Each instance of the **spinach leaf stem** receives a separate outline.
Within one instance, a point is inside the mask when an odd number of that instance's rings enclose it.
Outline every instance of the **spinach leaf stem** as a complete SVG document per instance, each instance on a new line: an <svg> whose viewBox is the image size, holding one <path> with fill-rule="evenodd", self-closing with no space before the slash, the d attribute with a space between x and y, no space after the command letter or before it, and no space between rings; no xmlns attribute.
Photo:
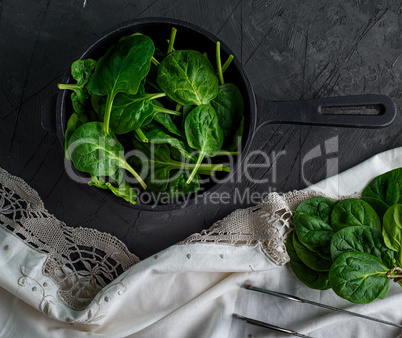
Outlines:
<svg viewBox="0 0 402 338"><path fill-rule="evenodd" d="M223 64L222 69L222 73L224 73L231 63L234 57L233 55L229 55L229 56L225 63Z"/></svg>
<svg viewBox="0 0 402 338"><path fill-rule="evenodd" d="M159 66L160 62L153 56L151 57L151 61L155 66Z"/></svg>
<svg viewBox="0 0 402 338"><path fill-rule="evenodd" d="M190 184L196 173L204 157L204 153L202 152L200 152L196 163L194 168L191 173L187 181L186 180L186 184Z"/></svg>
<svg viewBox="0 0 402 338"><path fill-rule="evenodd" d="M148 189L146 184L134 169L125 161L124 160L124 165L123 167L133 175L137 180L144 190Z"/></svg>
<svg viewBox="0 0 402 338"><path fill-rule="evenodd" d="M172 26L171 35L169 41L168 49L167 50L167 54L171 54L169 53L173 52L174 48L173 48L176 35L177 31L177 29L173 27Z"/></svg>
<svg viewBox="0 0 402 338"><path fill-rule="evenodd" d="M220 83L222 86L224 83L223 74L221 62L220 49L220 43L221 42L217 41L216 46L216 56L217 72Z"/></svg>
<svg viewBox="0 0 402 338"><path fill-rule="evenodd" d="M180 116L183 114L179 111L177 111L164 108L152 104L153 107L155 112L160 113L166 113L172 115Z"/></svg>
<svg viewBox="0 0 402 338"><path fill-rule="evenodd" d="M183 106L181 104L177 104L175 110L179 112L180 112Z"/></svg>
<svg viewBox="0 0 402 338"><path fill-rule="evenodd" d="M136 129L135 130L136 134L137 134L142 142L147 143L149 142L148 138L146 136L141 129L142 128L138 128Z"/></svg>
<svg viewBox="0 0 402 338"><path fill-rule="evenodd" d="M213 157L220 156L235 156L239 154L239 152L233 151L234 152L230 151L222 151L218 153Z"/></svg>
<svg viewBox="0 0 402 338"><path fill-rule="evenodd" d="M83 85L73 84L60 84L62 83L58 84L58 88L64 90L62 89L70 90L79 89L84 87Z"/></svg>
<svg viewBox="0 0 402 338"><path fill-rule="evenodd" d="M115 95L116 95L113 90L112 92L107 95L104 118L103 126L103 130L107 133L109 133L109 127L111 112L112 107Z"/></svg>

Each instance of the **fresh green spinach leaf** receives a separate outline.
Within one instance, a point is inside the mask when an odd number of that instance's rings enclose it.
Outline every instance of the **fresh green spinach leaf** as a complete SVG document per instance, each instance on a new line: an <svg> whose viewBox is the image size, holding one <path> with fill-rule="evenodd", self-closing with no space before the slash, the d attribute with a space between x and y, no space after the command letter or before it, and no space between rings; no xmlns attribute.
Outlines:
<svg viewBox="0 0 402 338"><path fill-rule="evenodd" d="M76 88L79 88L78 87L82 89L89 81L89 80L93 73L96 66L96 61L92 59L87 59L83 60L78 60L72 63L71 70L72 77L76 80Z"/></svg>
<svg viewBox="0 0 402 338"><path fill-rule="evenodd" d="M182 130L184 130L185 126L185 121L187 117L187 115L197 106L193 105L185 105L187 106L183 106L182 121Z"/></svg>
<svg viewBox="0 0 402 338"><path fill-rule="evenodd" d="M110 182L108 182L102 177L91 175L91 180L87 183L92 186L106 190L110 190L115 196L122 198L128 202L133 204L137 204L136 197L136 190L131 187L129 183L125 180L121 182L117 182L117 187Z"/></svg>
<svg viewBox="0 0 402 338"><path fill-rule="evenodd" d="M151 100L164 96L165 94L161 93L151 94L139 93L135 95L131 95L123 93L116 94L116 96L111 109L110 122L110 129L116 134L123 134L128 133L142 127L148 121L149 117L155 116L154 107L151 102ZM99 114L100 121L104 121L106 104L103 104L100 109Z"/></svg>
<svg viewBox="0 0 402 338"><path fill-rule="evenodd" d="M157 90L155 91L160 92L161 91L160 87L157 84L157 76L158 68L161 60L162 61L166 56L166 52L164 52L159 48L156 47L154 52L153 59L154 61L151 65L149 72L146 77L146 81L145 81L144 85L148 93ZM155 60L159 60L156 64Z"/></svg>
<svg viewBox="0 0 402 338"><path fill-rule="evenodd" d="M83 124L77 113L74 112L70 117L67 123L65 134L65 144L64 142L65 148L65 155L67 159L71 159L69 157L68 151L67 151L70 138L77 128Z"/></svg>
<svg viewBox="0 0 402 338"><path fill-rule="evenodd" d="M78 114L84 113L88 108L88 104L90 95L86 87L87 84L94 71L96 65L96 61L91 59L87 59L85 60L78 60L74 62L71 67L71 74L76 82L75 84L58 84L58 89L68 89L74 91L71 95L72 104L74 111Z"/></svg>
<svg viewBox="0 0 402 338"><path fill-rule="evenodd" d="M107 184L106 186L106 182L104 178L105 177L99 176L91 175L91 179L88 183L88 185L92 186L106 190L108 189Z"/></svg>
<svg viewBox="0 0 402 338"><path fill-rule="evenodd" d="M371 227L375 228L381 232L381 222L377 214L373 208L367 203L360 199L350 198L339 201L335 206L331 214L331 224L335 231L339 231L341 229L349 226L353 226L362 225Z"/></svg>
<svg viewBox="0 0 402 338"><path fill-rule="evenodd" d="M380 299L385 299L389 292L389 285L387 288L386 286L380 294L379 294L377 298Z"/></svg>
<svg viewBox="0 0 402 338"><path fill-rule="evenodd" d="M399 264L402 264L402 204L395 204L390 207L387 211L384 216L383 223L383 230L382 232L386 246L392 250L397 252L399 256Z"/></svg>
<svg viewBox="0 0 402 338"><path fill-rule="evenodd" d="M309 199L303 202L298 206L294 215L294 227L297 235L301 243L306 246L309 250L317 253L322 257L328 260L331 260L330 251L330 245L331 239L335 232L330 223L330 215L337 201L337 200L325 197L318 196Z"/></svg>
<svg viewBox="0 0 402 338"><path fill-rule="evenodd" d="M87 86L88 90L92 93L101 96L107 96L104 118L104 132L109 133L109 125L112 107L115 97L118 93L124 93L132 95L136 95L143 80L149 71L152 57L154 53L154 44L150 38L141 34L134 34L129 36L122 38L106 52L106 54L100 58L92 75Z"/></svg>
<svg viewBox="0 0 402 338"><path fill-rule="evenodd" d="M332 261L323 258L315 252L311 251L299 241L296 234L294 232L293 237L293 246L296 253L300 260L308 267L316 271L329 271L332 264Z"/></svg>
<svg viewBox="0 0 402 338"><path fill-rule="evenodd" d="M382 261L382 263L390 269L394 267L394 253L385 244L381 232L375 228L364 226L350 226L336 232L331 241L331 255L333 262L342 254L348 252L361 252L369 254L377 258Z"/></svg>
<svg viewBox="0 0 402 338"><path fill-rule="evenodd" d="M101 107L104 106L104 105L106 101L106 96L100 96L95 94L91 94L91 103L94 110L97 114L98 116L98 118L101 113ZM104 112L102 113L104 114Z"/></svg>
<svg viewBox="0 0 402 338"><path fill-rule="evenodd" d="M307 214L315 218L319 219L328 224L330 224L330 216L332 211L334 207L338 201L335 199L330 198L321 196L317 196L306 200L299 205L296 210L296 213L302 213Z"/></svg>
<svg viewBox="0 0 402 338"><path fill-rule="evenodd" d="M65 134L65 155L68 160L69 158L70 160L69 155L67 150L70 139L72 135L79 126L88 122L95 121L96 121L96 115L97 114L90 110L89 111L83 112L79 114L78 114L74 112L70 117L67 123Z"/></svg>
<svg viewBox="0 0 402 338"><path fill-rule="evenodd" d="M198 157L195 168L193 169L187 182L189 184L197 171L201 163L205 156L211 157L217 154L221 150L223 143L223 133L221 128L219 125L216 113L212 107L208 105L200 105L195 108L187 115L185 123L185 132L188 143L190 147L199 151Z"/></svg>
<svg viewBox="0 0 402 338"><path fill-rule="evenodd" d="M286 249L288 254L290 258L290 266L293 272L299 280L305 284L312 289L325 290L330 288L329 277L329 271L324 271L320 272L309 268L300 260L293 246L293 240L294 230L288 234L286 242Z"/></svg>
<svg viewBox="0 0 402 338"><path fill-rule="evenodd" d="M198 105L207 104L218 95L219 83L218 78L212 66L207 58L199 52L190 50L180 50L172 53L165 57L158 67L157 82L161 89L174 101L182 105Z"/></svg>
<svg viewBox="0 0 402 338"><path fill-rule="evenodd" d="M133 147L137 152L137 154L129 159L129 161L138 172L140 172L142 176L146 177L146 181L149 186L149 190L154 192L166 190L170 181L173 181L179 178L183 172L187 172L193 170L196 166L195 164L187 162L180 162L172 159L169 147L165 144L143 143L133 139ZM224 167L221 165L209 164L202 164L199 168L199 170L206 170L221 171Z"/></svg>
<svg viewBox="0 0 402 338"><path fill-rule="evenodd" d="M155 115L154 120L160 124L168 130L168 131L182 139L186 138L185 137L184 134L176 125L168 114L162 113L160 113Z"/></svg>
<svg viewBox="0 0 402 338"><path fill-rule="evenodd" d="M363 200L371 206L375 211L379 217L380 219L381 222L386 212L387 211L389 207L386 203L379 199L371 197L362 197L361 199Z"/></svg>
<svg viewBox="0 0 402 338"><path fill-rule="evenodd" d="M215 110L218 117L219 124L222 129L224 137L224 142L223 147L226 148L231 145L234 141L235 134L239 127L240 127L244 111L244 104L242 96L238 88L233 83L226 83L219 86L219 90L217 95L210 103Z"/></svg>
<svg viewBox="0 0 402 338"><path fill-rule="evenodd" d="M366 253L358 252L349 252L341 254L334 262L329 273L329 279L332 287L337 295L354 303L363 304L369 303L380 296L384 298L384 294L389 287L389 280L386 276L389 269L377 258Z"/></svg>
<svg viewBox="0 0 402 338"><path fill-rule="evenodd" d="M363 197L369 197L378 199L390 206L394 204L402 204L402 168L398 168L387 172L374 178L363 191Z"/></svg>
<svg viewBox="0 0 402 338"><path fill-rule="evenodd" d="M154 120L166 128L169 132L174 134L178 136L183 139L185 138L184 134L177 126L173 121L170 115L165 113L159 113L154 116Z"/></svg>
<svg viewBox="0 0 402 338"><path fill-rule="evenodd" d="M176 148L180 152L184 158L190 159L192 158L191 154L187 151L186 144L181 140L175 137L168 134L164 129L164 128L153 123L151 123L141 129L146 137L151 143L158 144L168 144L172 147ZM160 114L154 115L156 116Z"/></svg>
<svg viewBox="0 0 402 338"><path fill-rule="evenodd" d="M95 176L113 176L120 167L128 171L134 176L144 189L146 189L146 185L137 173L127 162L124 157L124 149L113 133L106 133L103 129L102 123L98 122L89 122L78 127L71 136L68 148L68 153L76 169L80 171L88 173Z"/></svg>
<svg viewBox="0 0 402 338"><path fill-rule="evenodd" d="M133 205L137 204L136 198L137 198L136 190L132 188L130 184L126 181L124 181L116 187L107 181L106 185L108 188L114 195L123 199L130 203L135 204Z"/></svg>
<svg viewBox="0 0 402 338"><path fill-rule="evenodd" d="M168 191L171 197L176 198L193 193L194 193L200 190L200 186L199 179L198 175L196 175L195 179L192 180L190 184L186 184L189 175L185 172L182 172L176 179L172 180L170 180L168 188Z"/></svg>

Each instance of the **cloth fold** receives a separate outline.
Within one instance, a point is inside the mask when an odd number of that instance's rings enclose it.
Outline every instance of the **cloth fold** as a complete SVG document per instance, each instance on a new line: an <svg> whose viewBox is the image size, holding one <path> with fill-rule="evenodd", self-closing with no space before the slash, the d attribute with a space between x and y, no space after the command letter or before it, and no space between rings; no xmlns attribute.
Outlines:
<svg viewBox="0 0 402 338"><path fill-rule="evenodd" d="M283 292L402 324L402 293L399 285L392 283L388 297L365 305L352 304L338 297L332 290L322 291L312 290L296 279L286 262L288 258L282 247L287 234L292 228L291 216L300 201L320 193L336 198L358 193L376 176L389 170L402 166L402 148L397 148L380 154L338 175L325 180L306 190L282 195L272 194L255 207L235 212L205 231L140 262L136 257L128 252L123 243L109 235L93 232L92 246L100 245L104 253L85 262L84 268L75 266L72 253L66 252L63 259L58 258L56 250L41 247L39 238L41 234L31 230L35 226L34 217L41 225L56 224L68 238L75 238L75 230L47 214L36 193L21 180L1 170L0 180L0 337L129 337L281 337L265 329L249 325L232 316L236 313L316 337L396 337L401 333L395 328L304 304L298 304L274 297L258 294L240 287L246 284ZM116 268L105 270L107 257L116 257ZM17 234L30 233L28 242ZM16 213L15 202L23 209Z"/></svg>

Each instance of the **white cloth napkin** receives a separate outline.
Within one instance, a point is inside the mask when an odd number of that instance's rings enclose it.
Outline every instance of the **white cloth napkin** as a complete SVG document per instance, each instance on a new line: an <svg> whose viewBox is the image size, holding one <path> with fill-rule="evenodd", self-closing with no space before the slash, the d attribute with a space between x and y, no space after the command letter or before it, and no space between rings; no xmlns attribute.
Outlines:
<svg viewBox="0 0 402 338"><path fill-rule="evenodd" d="M41 271L47 256L30 248L8 231L0 228L0 337L175 337L282 337L283 335L258 327L247 324L232 316L234 312L239 314L315 337L397 337L401 333L397 328L364 320L305 304L301 304L246 290L240 286L247 284L279 291L386 320L402 324L402 290L395 282L391 285L389 294L384 300L376 300L366 305L356 305L339 298L332 290L322 291L312 290L297 280L287 264L281 268L269 260L259 244L252 246L237 246L201 243L175 245L133 266L101 291L86 309L78 311L67 307L58 295L58 286ZM362 190L372 178L389 170L402 166L402 147L379 154L355 167L310 188L334 197L349 195Z"/></svg>

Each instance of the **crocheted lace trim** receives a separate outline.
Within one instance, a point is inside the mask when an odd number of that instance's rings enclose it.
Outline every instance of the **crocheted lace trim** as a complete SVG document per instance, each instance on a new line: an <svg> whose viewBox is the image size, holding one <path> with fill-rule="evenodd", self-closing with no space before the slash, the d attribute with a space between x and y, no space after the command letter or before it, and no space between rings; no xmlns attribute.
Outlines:
<svg viewBox="0 0 402 338"><path fill-rule="evenodd" d="M259 243L263 251L272 261L278 265L283 265L290 260L285 248L287 234L293 229L293 213L299 204L307 199L321 194L313 191L294 191L283 195L274 192L269 194L262 202L255 206L244 209L238 209L223 219L217 222L210 228L199 233L192 235L179 244L202 243L215 243L233 245L254 245Z"/></svg>
<svg viewBox="0 0 402 338"><path fill-rule="evenodd" d="M72 228L56 218L46 210L37 192L21 179L11 175L0 167L0 227L13 234L33 249L46 254L47 259L43 267L43 274L53 280L58 286L58 296L65 305L75 310L85 309L96 295L123 272L139 262L138 257L131 253L123 243L112 235L87 228ZM239 209L200 233L192 235L178 244L205 243L215 243L233 245L251 245L260 244L263 251L269 259L279 265L285 264L289 259L285 247L286 236L292 229L292 215L297 206L303 201L318 194L314 192L295 191L282 195L271 193L258 205L245 209Z"/></svg>
<svg viewBox="0 0 402 338"><path fill-rule="evenodd" d="M59 287L58 296L69 307L77 310L85 308L92 300L98 292L123 272L138 262L138 257L128 251L127 247L116 238L110 235L93 229L69 227L49 213L44 207L43 203L36 191L34 190L20 178L11 175L0 167L0 226L15 235L32 248L48 256L42 272L54 281Z"/></svg>

